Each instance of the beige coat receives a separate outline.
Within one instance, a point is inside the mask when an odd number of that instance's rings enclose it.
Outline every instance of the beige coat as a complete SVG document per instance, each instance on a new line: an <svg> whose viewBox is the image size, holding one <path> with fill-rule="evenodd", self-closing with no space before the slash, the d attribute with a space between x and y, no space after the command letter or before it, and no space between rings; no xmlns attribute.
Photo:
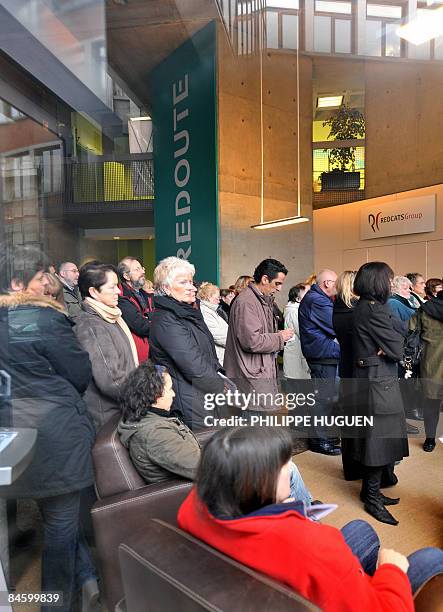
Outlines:
<svg viewBox="0 0 443 612"><path fill-rule="evenodd" d="M225 352L224 365L227 376L235 380L242 379L270 381L277 378L277 366L276 361L277 353L284 347L284 342L277 330L277 323L273 313L273 298L261 295L253 282L233 300L231 307L227 340Z"/></svg>
<svg viewBox="0 0 443 612"><path fill-rule="evenodd" d="M305 358L302 353L300 340L300 336L298 318L299 302L289 302L285 309L285 328L294 328L294 337L284 346L283 364L284 374L286 378L299 379L310 379L310 371Z"/></svg>
<svg viewBox="0 0 443 612"><path fill-rule="evenodd" d="M218 306L209 302L201 300L200 305L200 309L204 320L214 340L216 353L221 366L223 366L224 356L228 330L228 324L217 312Z"/></svg>

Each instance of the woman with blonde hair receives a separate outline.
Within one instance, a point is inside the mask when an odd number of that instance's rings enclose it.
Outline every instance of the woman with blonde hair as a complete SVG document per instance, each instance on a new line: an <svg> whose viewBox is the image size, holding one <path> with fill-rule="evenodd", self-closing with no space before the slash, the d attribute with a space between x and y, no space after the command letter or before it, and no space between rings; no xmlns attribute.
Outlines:
<svg viewBox="0 0 443 612"><path fill-rule="evenodd" d="M47 280L47 283L45 287L45 294L51 297L65 308L66 308L63 291L63 286L61 282L56 275L49 272L47 272L44 274Z"/></svg>
<svg viewBox="0 0 443 612"><path fill-rule="evenodd" d="M200 309L204 320L214 340L216 353L221 366L223 365L224 354L228 330L228 323L218 314L218 310L220 302L220 290L217 286L207 282L202 282L197 294L200 301Z"/></svg>
<svg viewBox="0 0 443 612"><path fill-rule="evenodd" d="M243 275L238 277L234 285L234 290L236 295L237 295L243 290L253 281L253 277L248 275Z"/></svg>
<svg viewBox="0 0 443 612"><path fill-rule="evenodd" d="M213 338L204 320L200 309L194 308L196 289L194 283L195 267L185 259L171 256L162 260L154 270L155 308L152 317L150 340L151 358L153 362L166 368L172 378L175 397L172 406L172 415L181 418L192 430L203 427L207 412L204 408L203 394L223 392L224 384L218 373L221 368L215 349Z"/></svg>
<svg viewBox="0 0 443 612"><path fill-rule="evenodd" d="M316 273L312 273L306 280L303 284L308 285L308 289L314 284L316 283L317 279Z"/></svg>
<svg viewBox="0 0 443 612"><path fill-rule="evenodd" d="M353 284L357 272L348 270L340 274L336 282L337 295L333 308L333 325L340 348L339 374L340 380L340 406L345 414L353 407L348 405L350 388L349 380L353 378L354 361L352 336L354 308L358 300L353 291ZM362 473L360 464L353 460L353 440L342 436L342 463L345 480L353 480L361 478Z"/></svg>

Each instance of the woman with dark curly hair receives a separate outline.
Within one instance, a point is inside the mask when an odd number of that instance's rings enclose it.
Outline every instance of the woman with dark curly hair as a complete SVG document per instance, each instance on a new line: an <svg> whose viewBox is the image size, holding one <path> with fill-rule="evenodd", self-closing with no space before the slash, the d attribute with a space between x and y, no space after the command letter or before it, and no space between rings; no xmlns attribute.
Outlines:
<svg viewBox="0 0 443 612"><path fill-rule="evenodd" d="M192 432L179 418L170 416L170 410L175 394L172 388L172 379L164 367L155 365L150 361L146 361L128 376L122 388L121 399L121 406L123 417L119 424L118 429L121 441L128 449L134 466L147 483L155 483L177 476L194 480L200 456L200 445Z"/></svg>
<svg viewBox="0 0 443 612"><path fill-rule="evenodd" d="M121 441L128 449L133 463L138 472L147 483L154 483L178 476L195 481L201 453L200 445L191 430L177 417L170 416L170 409L175 394L172 388L172 380L165 367L154 365L148 359L129 375L123 387L121 405L123 417L118 426L118 431ZM310 505L312 498L295 464L291 461L289 467L291 497Z"/></svg>

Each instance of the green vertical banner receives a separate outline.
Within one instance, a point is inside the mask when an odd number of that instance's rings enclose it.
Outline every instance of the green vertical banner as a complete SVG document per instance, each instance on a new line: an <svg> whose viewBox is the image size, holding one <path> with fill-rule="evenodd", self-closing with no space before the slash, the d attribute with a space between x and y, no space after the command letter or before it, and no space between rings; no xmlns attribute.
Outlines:
<svg viewBox="0 0 443 612"><path fill-rule="evenodd" d="M196 280L206 280L218 284L219 270L217 171L216 47L216 23L211 22L179 47L151 72L150 81L153 102L152 111L154 134L155 233L157 261L172 255L187 259L196 266Z"/></svg>

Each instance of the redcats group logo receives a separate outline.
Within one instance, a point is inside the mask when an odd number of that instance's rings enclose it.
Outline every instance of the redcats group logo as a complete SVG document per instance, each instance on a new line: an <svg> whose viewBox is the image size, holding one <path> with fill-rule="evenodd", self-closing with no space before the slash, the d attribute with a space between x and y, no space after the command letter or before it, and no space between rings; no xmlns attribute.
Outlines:
<svg viewBox="0 0 443 612"><path fill-rule="evenodd" d="M398 222L416 219L418 220L423 217L423 212L410 213L412 212L400 213L393 215L388 215L382 216L382 212L368 214L368 222L372 229L375 234L380 230L380 225L385 223Z"/></svg>

